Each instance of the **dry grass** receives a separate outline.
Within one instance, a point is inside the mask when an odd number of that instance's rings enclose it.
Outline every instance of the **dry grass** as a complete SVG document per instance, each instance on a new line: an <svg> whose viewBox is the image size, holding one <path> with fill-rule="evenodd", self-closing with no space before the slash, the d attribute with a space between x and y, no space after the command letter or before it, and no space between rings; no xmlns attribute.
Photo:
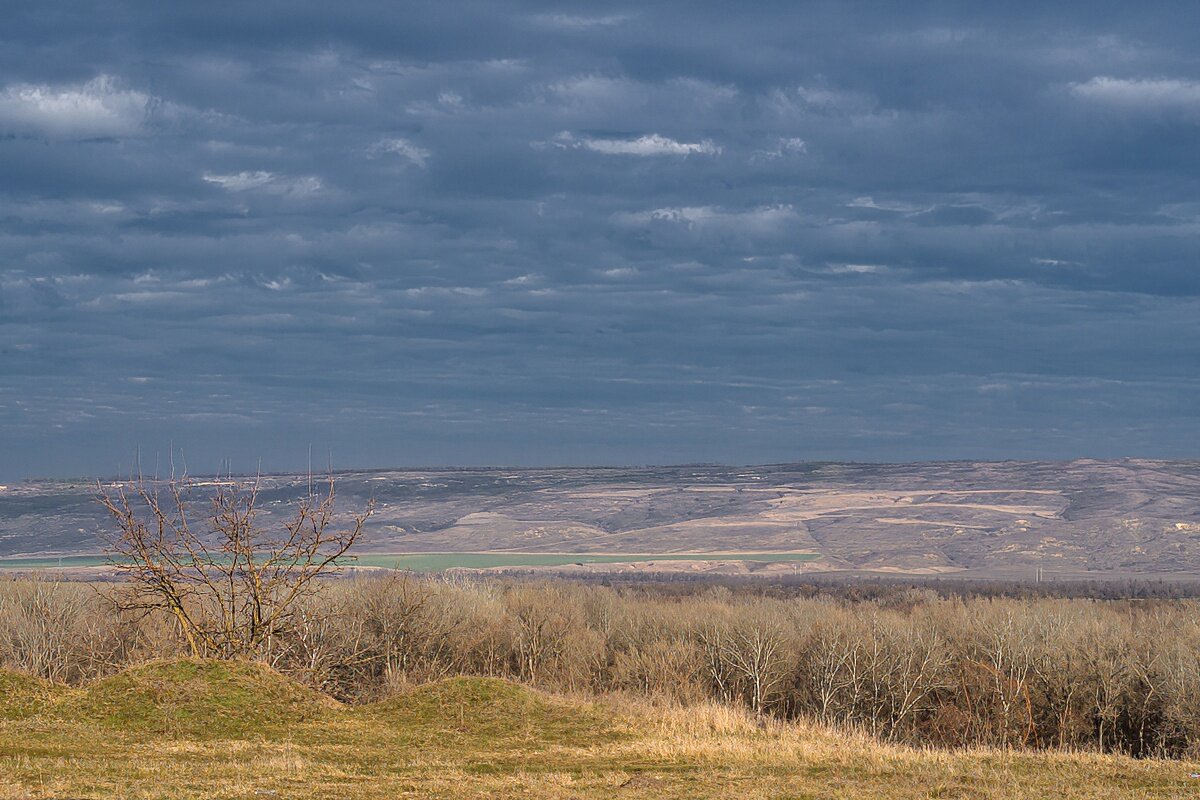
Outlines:
<svg viewBox="0 0 1200 800"><path fill-rule="evenodd" d="M281 677L256 668L230 668L195 662L160 663L81 690L50 691L40 683L11 680L0 684L22 697L0 704L0 798L326 798L458 797L631 798L817 798L1038 798L1193 797L1200 783L1188 777L1195 764L1083 754L1034 754L989 750L933 751L888 745L810 724L764 723L743 712L714 704L683 707L619 698L600 704L553 697L503 681L456 678L369 706L346 708L282 687ZM180 702L168 685L175 673L204 690L187 706L188 725L159 726L157 708L142 708L135 717L107 702L116 696L155 706L158 697L178 712ZM281 722L276 714L282 698L304 706L300 721ZM261 700L255 701L255 682L261 682Z"/></svg>

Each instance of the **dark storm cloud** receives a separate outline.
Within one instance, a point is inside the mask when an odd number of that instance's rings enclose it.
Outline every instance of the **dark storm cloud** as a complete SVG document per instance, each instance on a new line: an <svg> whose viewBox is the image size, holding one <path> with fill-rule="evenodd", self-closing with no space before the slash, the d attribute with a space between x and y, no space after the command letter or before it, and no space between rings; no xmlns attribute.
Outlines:
<svg viewBox="0 0 1200 800"><path fill-rule="evenodd" d="M311 442L345 464L732 461L1183 454L1200 428L1200 272L1197 268L1200 78L1195 4L1008 4L980 9L950 4L815 3L591 5L504 4L257 3L227 8L132 2L11 6L0 39L0 475L113 471L135 448L182 444L203 469L228 456L245 466L295 467Z"/></svg>

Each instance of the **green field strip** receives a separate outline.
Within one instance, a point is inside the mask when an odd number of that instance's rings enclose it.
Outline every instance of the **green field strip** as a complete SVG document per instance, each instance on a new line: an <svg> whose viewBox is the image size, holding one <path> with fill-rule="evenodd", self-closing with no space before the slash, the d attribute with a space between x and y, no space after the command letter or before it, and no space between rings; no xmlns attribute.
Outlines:
<svg viewBox="0 0 1200 800"><path fill-rule="evenodd" d="M345 560L344 565L408 570L424 572L458 568L482 569L499 567L562 566L591 564L642 563L673 561L699 561L703 562L732 561L767 563L797 563L820 558L818 553L684 553L650 554L640 553L600 554L486 552L403 553L364 554ZM111 563L105 557L93 555L71 555L67 556L28 557L0 559L0 569L28 570L77 569L105 566Z"/></svg>
<svg viewBox="0 0 1200 800"><path fill-rule="evenodd" d="M355 559L355 565L419 571L438 571L454 568L470 568L479 569L501 567L547 566L562 566L592 564L638 563L673 561L735 561L769 563L790 563L814 560L820 557L818 553L680 553L658 554L632 553L625 554L513 553L470 552L458 553L362 554Z"/></svg>
<svg viewBox="0 0 1200 800"><path fill-rule="evenodd" d="M48 556L5 558L0 558L0 569L38 570L64 568L62 569L104 566L111 562L105 557L93 554L80 555Z"/></svg>

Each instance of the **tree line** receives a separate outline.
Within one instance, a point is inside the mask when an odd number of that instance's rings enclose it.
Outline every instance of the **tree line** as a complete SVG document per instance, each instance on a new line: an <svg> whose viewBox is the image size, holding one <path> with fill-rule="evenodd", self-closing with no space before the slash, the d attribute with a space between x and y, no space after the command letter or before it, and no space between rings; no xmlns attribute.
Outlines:
<svg viewBox="0 0 1200 800"><path fill-rule="evenodd" d="M941 596L931 589L903 588L862 600L839 595L775 596L717 586L592 585L570 582L363 573L316 582L241 657L256 658L347 701L371 699L439 678L464 674L510 678L554 691L655 697L685 705L713 700L745 706L757 714L809 719L864 730L882 739L937 746L990 745L1032 748L1082 748L1144 756L1194 756L1200 749L1200 603L1193 600L1112 600ZM186 635L175 609L132 605L93 585L32 579L0 581L0 664L66 683L83 682L145 659L194 654L220 656Z"/></svg>

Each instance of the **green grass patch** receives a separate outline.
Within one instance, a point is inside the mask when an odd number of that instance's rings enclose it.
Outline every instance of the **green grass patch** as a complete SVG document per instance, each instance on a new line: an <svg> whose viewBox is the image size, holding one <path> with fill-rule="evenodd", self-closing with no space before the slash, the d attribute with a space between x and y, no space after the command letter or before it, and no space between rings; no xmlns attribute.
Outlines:
<svg viewBox="0 0 1200 800"><path fill-rule="evenodd" d="M438 552L434 553L366 553L344 560L345 565L402 569L424 572L439 571L455 568L470 568L479 569L500 567L555 566L626 563L652 564L658 562L698 561L702 562L729 561L760 563L799 563L820 558L818 553L674 553L662 554L630 553L608 554L483 552ZM75 555L0 559L0 569L33 571L107 566L111 562L101 555Z"/></svg>
<svg viewBox="0 0 1200 800"><path fill-rule="evenodd" d="M81 568L103 566L109 563L108 559L101 555L89 554L84 555L50 556L10 558L0 559L0 569L31 570L44 570L60 568Z"/></svg>
<svg viewBox="0 0 1200 800"><path fill-rule="evenodd" d="M186 659L154 662L127 670L88 686L71 712L75 716L123 731L195 738L256 738L271 729L321 718L340 707L337 702L261 664L246 662Z"/></svg>
<svg viewBox="0 0 1200 800"><path fill-rule="evenodd" d="M0 720L21 720L47 712L71 690L34 676L0 668Z"/></svg>
<svg viewBox="0 0 1200 800"><path fill-rule="evenodd" d="M659 554L631 553L608 554L477 552L443 553L428 553L363 554L355 557L355 565L419 571L439 571L454 568L470 568L479 569L500 567L555 566L626 563L652 564L659 562L698 561L735 561L765 563L798 563L817 559L821 555L814 553L681 553Z"/></svg>

